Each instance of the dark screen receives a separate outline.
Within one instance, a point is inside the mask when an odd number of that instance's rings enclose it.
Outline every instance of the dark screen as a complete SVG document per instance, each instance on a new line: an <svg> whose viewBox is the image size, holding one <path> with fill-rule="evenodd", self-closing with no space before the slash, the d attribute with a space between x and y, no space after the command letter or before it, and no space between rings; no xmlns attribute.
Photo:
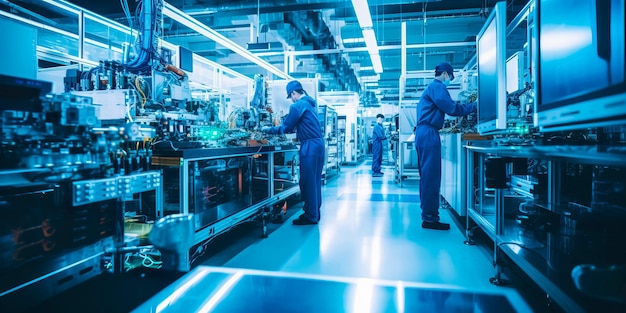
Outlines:
<svg viewBox="0 0 626 313"><path fill-rule="evenodd" d="M42 110L41 97L42 97L51 92L52 86L50 82L26 79L10 76L0 75L0 111L5 110L40 112Z"/></svg>
<svg viewBox="0 0 626 313"><path fill-rule="evenodd" d="M495 120L497 115L497 81L498 77L496 71L496 19L492 19L482 36L478 38L478 85L480 91L478 95L478 103L479 123Z"/></svg>
<svg viewBox="0 0 626 313"><path fill-rule="evenodd" d="M193 72L193 52L183 47L179 47L179 54L180 68L185 71L189 72Z"/></svg>
<svg viewBox="0 0 626 313"><path fill-rule="evenodd" d="M541 0L539 10L539 70L538 111L541 111L599 97L625 91L624 76L625 67L624 38L624 1L582 0ZM563 8L567 8L567 14L563 14Z"/></svg>

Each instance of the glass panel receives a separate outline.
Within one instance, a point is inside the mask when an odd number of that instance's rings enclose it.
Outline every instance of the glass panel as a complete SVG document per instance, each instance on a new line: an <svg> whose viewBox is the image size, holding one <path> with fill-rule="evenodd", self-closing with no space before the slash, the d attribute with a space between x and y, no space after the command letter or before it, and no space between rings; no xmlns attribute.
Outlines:
<svg viewBox="0 0 626 313"><path fill-rule="evenodd" d="M299 154L298 151L289 151L280 153L276 152L274 155L274 195L282 192L298 185L299 176L298 159Z"/></svg>
<svg viewBox="0 0 626 313"><path fill-rule="evenodd" d="M109 21L101 20L93 16L85 15L85 36L84 57L90 60L96 61L107 60L121 60L123 45L136 42L137 32L131 32L127 27L115 24Z"/></svg>
<svg viewBox="0 0 626 313"><path fill-rule="evenodd" d="M18 3L11 3L11 6L0 6L0 9L23 18L55 28L75 34L78 33L78 10L64 10L41 1L29 1L28 3L21 1Z"/></svg>
<svg viewBox="0 0 626 313"><path fill-rule="evenodd" d="M190 206L190 212L195 214L195 230L200 229L238 212L267 197L267 183L263 186L257 180L253 190L253 173L257 168L262 169L262 165L258 165L251 161L255 159L245 157L231 157L190 162L190 192L189 196Z"/></svg>
<svg viewBox="0 0 626 313"><path fill-rule="evenodd" d="M40 28L37 32L37 46L47 48L61 53L73 56L78 56L78 35L73 36L60 34L49 30Z"/></svg>

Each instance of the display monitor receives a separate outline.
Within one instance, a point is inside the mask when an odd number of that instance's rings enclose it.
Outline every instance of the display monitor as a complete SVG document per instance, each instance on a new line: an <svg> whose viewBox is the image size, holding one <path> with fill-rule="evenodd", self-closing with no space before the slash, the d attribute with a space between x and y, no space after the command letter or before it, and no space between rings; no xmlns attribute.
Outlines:
<svg viewBox="0 0 626 313"><path fill-rule="evenodd" d="M520 51L515 53L508 58L506 62L506 92L510 94L515 92L523 88L520 77L522 77L524 69L524 51Z"/></svg>
<svg viewBox="0 0 626 313"><path fill-rule="evenodd" d="M0 74L0 111L10 110L17 111L40 112L43 110L42 102L42 98L51 92L53 83L49 82L36 80L25 78L9 76Z"/></svg>
<svg viewBox="0 0 626 313"><path fill-rule="evenodd" d="M506 92L505 69L506 35L506 2L498 2L495 6L477 37L478 90L478 130L481 134L497 132L506 128Z"/></svg>
<svg viewBox="0 0 626 313"><path fill-rule="evenodd" d="M540 0L537 7L538 13L537 35L538 39L538 73L537 78L535 126L539 126L543 130L565 130L592 127L602 127L626 122L625 37L624 0L605 1L587 0ZM567 14L562 13L566 6Z"/></svg>
<svg viewBox="0 0 626 313"><path fill-rule="evenodd" d="M193 72L193 53L192 51L181 46L180 45L178 54L179 58L179 66L183 71L192 72Z"/></svg>

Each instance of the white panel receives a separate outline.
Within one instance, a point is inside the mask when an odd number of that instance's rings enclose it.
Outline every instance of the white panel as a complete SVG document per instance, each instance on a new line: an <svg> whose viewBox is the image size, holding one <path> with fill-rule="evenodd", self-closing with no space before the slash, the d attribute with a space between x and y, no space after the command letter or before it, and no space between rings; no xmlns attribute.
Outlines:
<svg viewBox="0 0 626 313"><path fill-rule="evenodd" d="M0 17L0 42L4 43L0 51L0 74L4 75L13 76L31 79L37 79L37 70L36 45L37 31L34 27L12 21L4 17Z"/></svg>

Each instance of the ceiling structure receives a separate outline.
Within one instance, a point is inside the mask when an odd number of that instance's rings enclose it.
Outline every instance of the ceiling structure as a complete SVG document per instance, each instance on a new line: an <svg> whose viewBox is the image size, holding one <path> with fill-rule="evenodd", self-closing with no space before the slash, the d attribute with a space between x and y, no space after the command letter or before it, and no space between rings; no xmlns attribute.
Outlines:
<svg viewBox="0 0 626 313"><path fill-rule="evenodd" d="M492 0L424 0L411 1L389 0L372 0L368 2L384 71L378 76L374 71L351 0L165 0L170 4L270 63L293 77L318 77L326 90L358 91L362 94L376 95L377 99L391 101L397 99L399 80L401 73L401 24L406 21L407 37L407 72L432 71L437 64L444 61L450 62L457 69L463 68L476 55L475 39L496 1ZM169 42L186 47L198 54L251 77L258 73L271 76L246 59L169 18L163 17L163 37ZM119 1L69 0L75 4L124 24L128 24ZM507 0L509 21L527 4L528 0ZM126 0L132 13L137 5L136 0Z"/></svg>

